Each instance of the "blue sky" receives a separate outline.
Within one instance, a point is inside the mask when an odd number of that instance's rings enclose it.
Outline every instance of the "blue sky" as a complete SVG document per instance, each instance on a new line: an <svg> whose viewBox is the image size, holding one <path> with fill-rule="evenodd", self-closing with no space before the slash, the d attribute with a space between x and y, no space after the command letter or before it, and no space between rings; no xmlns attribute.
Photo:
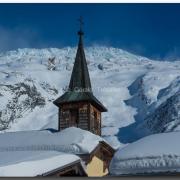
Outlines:
<svg viewBox="0 0 180 180"><path fill-rule="evenodd" d="M74 46L77 44L78 16L83 15L85 23L84 26L85 35L84 40L86 46L94 45L96 44L116 47L124 49L136 54L142 55L147 57L159 59L171 59L180 57L180 4L0 4L0 52L20 48L36 48L55 47Z"/></svg>

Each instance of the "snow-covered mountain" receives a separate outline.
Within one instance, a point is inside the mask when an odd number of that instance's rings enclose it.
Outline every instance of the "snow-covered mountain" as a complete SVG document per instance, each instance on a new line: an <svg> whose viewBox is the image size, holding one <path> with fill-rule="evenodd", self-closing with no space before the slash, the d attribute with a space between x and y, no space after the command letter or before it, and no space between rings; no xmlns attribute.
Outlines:
<svg viewBox="0 0 180 180"><path fill-rule="evenodd" d="M180 88L180 61L170 62L154 61L144 57L138 56L116 48L102 47L97 46L95 47L89 47L85 49L86 57L88 64L93 90L95 95L108 109L108 113L103 113L102 132L105 139L115 147L122 146L138 139L150 133L176 130L180 129L180 100L179 96ZM1 132L6 131L33 130L52 128L57 128L58 114L58 108L51 102L62 94L68 85L76 52L76 48L67 47L60 49L53 48L45 49L20 49L0 54L0 128ZM55 62L50 61L53 57L55 57Z"/></svg>

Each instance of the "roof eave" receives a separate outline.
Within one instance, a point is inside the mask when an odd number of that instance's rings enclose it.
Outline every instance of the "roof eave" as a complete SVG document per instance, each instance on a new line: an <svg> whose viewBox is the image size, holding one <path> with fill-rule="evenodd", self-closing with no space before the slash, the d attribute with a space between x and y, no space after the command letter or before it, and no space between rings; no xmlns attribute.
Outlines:
<svg viewBox="0 0 180 180"><path fill-rule="evenodd" d="M57 102L58 98L57 100L53 101L53 104L57 106L58 107L59 107L64 104L72 103L83 102L89 102L95 106L99 111L103 112L107 112L108 111L106 107L101 104L96 103L95 101L89 100L84 100L74 101L70 101L66 102L68 101L64 102L63 101L61 102Z"/></svg>

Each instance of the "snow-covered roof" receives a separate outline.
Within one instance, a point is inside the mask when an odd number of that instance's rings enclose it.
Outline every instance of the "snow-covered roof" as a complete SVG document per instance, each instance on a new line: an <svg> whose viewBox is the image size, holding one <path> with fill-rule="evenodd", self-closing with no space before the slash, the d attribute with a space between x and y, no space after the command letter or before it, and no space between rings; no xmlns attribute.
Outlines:
<svg viewBox="0 0 180 180"><path fill-rule="evenodd" d="M26 176L27 177L31 177L45 174L46 173L53 171L55 169L60 169L65 166L71 163L76 163L74 162L80 161L78 156L71 154L67 154L59 152L53 151L25 151L21 152L19 151L15 152L10 151L12 152L0 152L0 177L22 177Z"/></svg>
<svg viewBox="0 0 180 180"><path fill-rule="evenodd" d="M141 173L162 172L180 172L180 145L179 141L180 137L180 132L173 132L169 133L164 133L152 135L148 136L137 141L131 144L130 144L123 148L118 150L115 154L111 162L110 167L110 172L112 175L131 174Z"/></svg>
<svg viewBox="0 0 180 180"><path fill-rule="evenodd" d="M9 151L41 151L45 150L49 151L53 150L62 152L78 154L86 154L90 153L96 148L100 141L104 140L100 137L88 131L73 127L71 127L59 132L54 132L54 133L48 130L36 131L26 131L12 132L8 132L0 134L0 152Z"/></svg>

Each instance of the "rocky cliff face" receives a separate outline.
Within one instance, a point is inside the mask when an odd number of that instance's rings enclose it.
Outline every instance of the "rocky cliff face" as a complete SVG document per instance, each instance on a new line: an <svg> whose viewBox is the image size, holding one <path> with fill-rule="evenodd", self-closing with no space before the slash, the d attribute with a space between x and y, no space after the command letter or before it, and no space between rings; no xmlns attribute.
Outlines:
<svg viewBox="0 0 180 180"><path fill-rule="evenodd" d="M155 103L150 107L151 113L150 115L146 117L143 124L153 133L159 133L163 132L174 131L179 130L180 120L180 77L178 76L169 86L161 90L158 95L158 101Z"/></svg>
<svg viewBox="0 0 180 180"><path fill-rule="evenodd" d="M177 130L177 129L180 124L180 92L178 92L169 98L156 109L153 114L148 117L145 121L147 124L148 130L149 128L151 132L156 133L160 133L164 132L173 131Z"/></svg>
<svg viewBox="0 0 180 180"><path fill-rule="evenodd" d="M14 122L21 118L25 117L28 113L32 113L35 108L38 107L42 108L46 105L46 101L53 101L50 99L48 99L42 95L40 89L36 89L39 87L46 91L50 94L53 95L58 93L58 91L50 86L49 84L42 83L38 85L38 84L31 79L26 79L22 82L21 82L13 84L0 84L0 97L2 101L1 100L0 120L0 130L4 130L8 128L9 124Z"/></svg>

